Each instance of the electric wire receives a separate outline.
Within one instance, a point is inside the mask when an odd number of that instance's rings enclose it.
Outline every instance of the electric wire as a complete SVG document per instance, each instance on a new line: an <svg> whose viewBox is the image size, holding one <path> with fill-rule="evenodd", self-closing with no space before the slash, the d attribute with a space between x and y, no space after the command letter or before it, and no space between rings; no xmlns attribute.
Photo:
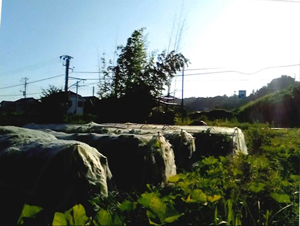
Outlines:
<svg viewBox="0 0 300 226"><path fill-rule="evenodd" d="M57 63L61 63L58 61L57 62L57 58L53 58L51 59L50 59L46 61L42 62L27 66L15 69L10 71L4 72L3 73L3 74L10 75L19 73L30 70L35 70L39 68L46 67L44 66L52 65Z"/></svg>
<svg viewBox="0 0 300 226"><path fill-rule="evenodd" d="M33 81L31 82L27 82L27 84L30 84L39 82L43 81L48 80L59 77L64 75L65 74L62 74L58 75L42 79ZM17 85L13 85L4 87L0 87L0 89L5 89L12 88L20 86L22 86L25 84L15 84Z"/></svg>

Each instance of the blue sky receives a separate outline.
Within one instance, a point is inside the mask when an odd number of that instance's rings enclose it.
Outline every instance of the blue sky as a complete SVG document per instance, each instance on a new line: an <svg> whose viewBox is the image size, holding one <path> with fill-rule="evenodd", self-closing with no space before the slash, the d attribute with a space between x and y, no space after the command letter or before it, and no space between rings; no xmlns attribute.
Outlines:
<svg viewBox="0 0 300 226"><path fill-rule="evenodd" d="M27 97L39 98L43 89L47 89L51 85L63 88L65 68L59 58L62 54L72 56L71 65L75 71L70 76L88 79L79 88L79 94L90 97L94 86L96 94L98 74L83 74L75 73L85 71L94 72L99 70L99 57L106 53L107 58L114 60L113 53L117 45L125 45L127 40L135 29L145 27L149 44L148 48L149 52L156 50L160 52L169 46L173 47L178 24L184 20L182 36L178 50L191 60L189 68L185 72L184 97L205 97L221 95L232 95L239 90L247 90L247 95L282 75L289 75L299 81L300 64L300 1L244 0L115 0L109 1L99 0L3 0L0 34L0 100L16 100L21 98L24 90L24 78L28 78ZM177 96L181 97L181 77L173 78L171 91ZM77 81L70 79L69 86ZM75 91L75 86L71 86L70 90ZM254 73L267 67L271 68Z"/></svg>

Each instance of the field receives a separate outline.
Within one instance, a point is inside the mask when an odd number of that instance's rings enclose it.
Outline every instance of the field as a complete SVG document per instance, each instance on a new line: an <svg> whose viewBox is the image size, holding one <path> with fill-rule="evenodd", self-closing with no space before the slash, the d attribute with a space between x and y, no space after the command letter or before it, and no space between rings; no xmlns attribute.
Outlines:
<svg viewBox="0 0 300 226"><path fill-rule="evenodd" d="M270 129L268 125L256 124L237 124L233 126L239 126L244 132L249 154L247 155L240 154L234 157L230 156L201 157L192 170L183 172L169 178L169 182L164 188L148 185L147 191L141 193L137 192L123 193L116 191L110 192L108 198L97 198L88 202L86 206L78 205L63 213L55 213L52 224L67 225L150 225L272 225L299 225L299 193L300 129ZM42 211L41 207L31 206L25 204L18 223L23 224L35 222L41 219Z"/></svg>

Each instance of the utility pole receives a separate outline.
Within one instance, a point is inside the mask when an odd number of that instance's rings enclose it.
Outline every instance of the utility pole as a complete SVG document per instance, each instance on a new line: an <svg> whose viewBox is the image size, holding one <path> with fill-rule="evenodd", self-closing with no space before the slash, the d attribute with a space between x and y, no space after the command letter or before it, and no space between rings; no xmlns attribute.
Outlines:
<svg viewBox="0 0 300 226"><path fill-rule="evenodd" d="M77 81L76 84L76 116L78 113L78 83L81 81Z"/></svg>
<svg viewBox="0 0 300 226"><path fill-rule="evenodd" d="M66 97L65 102L65 113L67 116L68 108L68 87L69 71L70 61L73 57L67 55L64 55L60 56L60 59L63 59L64 63L64 64L62 65L66 67L65 74L65 93Z"/></svg>
<svg viewBox="0 0 300 226"><path fill-rule="evenodd" d="M92 96L94 96L94 85L93 87Z"/></svg>
<svg viewBox="0 0 300 226"><path fill-rule="evenodd" d="M72 77L68 77L71 79L75 79L79 80L77 81L69 87L67 88L70 88L75 85L76 87L76 102L75 111L77 115L78 113L78 88L80 87L79 84L81 81L85 81L85 79L81 79Z"/></svg>
<svg viewBox="0 0 300 226"><path fill-rule="evenodd" d="M183 97L184 93L184 68L183 66L182 73L182 99L181 103L182 115L182 124L184 120L184 101Z"/></svg>
<svg viewBox="0 0 300 226"><path fill-rule="evenodd" d="M70 61L73 57L66 55L62 55L64 56L60 56L60 59L62 59L66 62L62 65L66 67L65 74L65 91L67 94L68 90L68 81L69 71Z"/></svg>
<svg viewBox="0 0 300 226"><path fill-rule="evenodd" d="M24 81L24 86L23 97L26 98L27 86L28 82L27 84L28 79L29 78L25 77L20 80L23 81Z"/></svg>
<svg viewBox="0 0 300 226"><path fill-rule="evenodd" d="M120 71L118 66L117 65L115 72L115 97L117 98L118 97L119 87L119 71Z"/></svg>

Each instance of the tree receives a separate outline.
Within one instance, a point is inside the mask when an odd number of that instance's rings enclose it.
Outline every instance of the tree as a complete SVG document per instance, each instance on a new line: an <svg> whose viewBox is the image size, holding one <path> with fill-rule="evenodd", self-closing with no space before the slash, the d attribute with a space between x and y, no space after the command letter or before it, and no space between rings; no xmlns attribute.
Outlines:
<svg viewBox="0 0 300 226"><path fill-rule="evenodd" d="M100 84L100 91L99 93L100 97L104 97L113 96L119 98L133 92L139 86L147 87L147 89L151 91L152 96L157 97L161 94L165 87L169 82L169 78L174 77L177 72L182 70L185 65L188 65L189 61L180 53L172 51L168 54L164 51L157 55L157 60L155 63L155 52L151 53L149 59L147 56L147 37L143 33L146 28L142 28L134 31L130 38L128 38L126 46L118 46L118 50L119 52L116 66L108 66L105 70L106 62L104 58L102 58L103 65L102 72L105 78L109 77L110 81L106 79L106 83Z"/></svg>
<svg viewBox="0 0 300 226"><path fill-rule="evenodd" d="M106 60L102 58L103 67L102 70L104 82L99 87L99 96L102 98L111 98L120 100L123 104L126 100L127 106L121 106L127 109L127 116L137 115L140 121L144 121L149 115L155 99L161 96L162 92L169 83L170 78L174 77L177 72L182 70L189 62L182 54L172 51L168 54L164 51L156 56L155 52L151 52L150 57L147 57L147 36L144 35L145 28L142 28L134 31L130 38L128 38L126 46L118 46L118 58L115 66L110 65L106 69ZM125 114L124 109L122 109L123 114Z"/></svg>
<svg viewBox="0 0 300 226"><path fill-rule="evenodd" d="M41 99L41 117L43 122L52 123L59 123L63 122L65 113L66 105L66 95L62 88L58 88L54 86L50 85L49 89L43 89Z"/></svg>

